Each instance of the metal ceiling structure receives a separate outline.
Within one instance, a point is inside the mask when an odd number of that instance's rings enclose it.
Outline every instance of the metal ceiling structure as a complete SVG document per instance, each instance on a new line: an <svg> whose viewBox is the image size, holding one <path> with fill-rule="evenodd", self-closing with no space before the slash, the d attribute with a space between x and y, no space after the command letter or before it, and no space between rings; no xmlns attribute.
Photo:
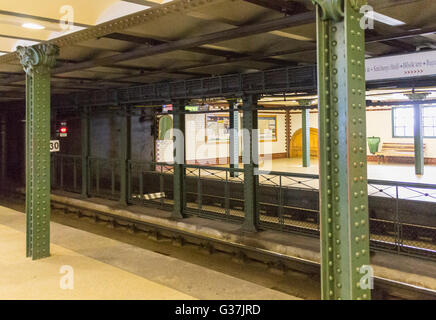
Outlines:
<svg viewBox="0 0 436 320"><path fill-rule="evenodd" d="M292 66L314 65L316 61L316 42L314 6L311 1L257 0L174 0L160 5L161 1L139 1L124 1L137 6L141 5L146 9L123 17L93 26L98 21L96 17L79 17L82 10L78 7L74 28L84 29L51 39L47 36L37 39L60 46L60 56L52 72L52 94L68 94L100 89L119 89L146 84L177 81L240 73L244 74ZM377 12L404 22L402 26L392 26L385 23L376 22L375 29L367 34L366 55L372 57L397 53L412 52L419 48L431 47L436 39L436 28L431 19L436 13L436 4L430 0L386 1L369 1ZM24 99L24 73L14 52L0 56L0 102ZM55 18L58 7L51 5L51 12L44 12L39 16L28 8L26 13L14 14L21 19L32 18L54 25L60 20ZM100 0L100 5L106 9L118 1ZM18 34L26 39L32 39L31 34ZM5 8L0 14L10 12L13 8ZM82 1L73 1L73 7L79 6Z"/></svg>

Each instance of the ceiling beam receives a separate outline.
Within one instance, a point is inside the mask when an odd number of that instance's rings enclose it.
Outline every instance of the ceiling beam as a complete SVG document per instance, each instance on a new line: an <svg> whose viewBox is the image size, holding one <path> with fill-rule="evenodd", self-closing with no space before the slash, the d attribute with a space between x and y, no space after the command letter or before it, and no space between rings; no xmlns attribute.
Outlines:
<svg viewBox="0 0 436 320"><path fill-rule="evenodd" d="M151 47L139 48L123 53L80 63L74 66L66 66L53 69L53 73L56 74L75 71L94 67L107 65L130 60L171 52L178 50L183 50L196 47L207 44L211 44L228 40L231 40L254 35L290 27L309 23L313 21L315 16L315 12L310 12L301 14L244 26L218 32L198 36L174 41Z"/></svg>
<svg viewBox="0 0 436 320"><path fill-rule="evenodd" d="M396 39L388 40L383 39L378 41L379 42L384 44L398 49L401 51L415 51L416 49L417 48L413 45L405 42L400 41ZM380 36L378 32L374 30L371 30L367 29L365 34L369 37L376 37Z"/></svg>
<svg viewBox="0 0 436 320"><path fill-rule="evenodd" d="M286 14L291 15L302 13L309 11L304 4L295 1L277 0L245 0L243 1L247 2L270 9L281 12Z"/></svg>
<svg viewBox="0 0 436 320"><path fill-rule="evenodd" d="M156 39L143 37L134 36L126 34L118 33L112 33L114 34L109 34L103 37L107 38L120 40L135 43L137 44L155 46L170 42ZM249 56L249 55L232 51L214 49L210 48L196 47L187 49L185 51L197 53L214 56L224 57L228 59L241 57L240 58ZM263 58L258 61L267 62L273 64L283 66L284 64L283 60L277 59L267 58ZM289 65L289 63L286 64Z"/></svg>
<svg viewBox="0 0 436 320"><path fill-rule="evenodd" d="M159 0L154 1L152 0L121 0L125 2L137 4L146 6L153 7L161 4L161 1Z"/></svg>
<svg viewBox="0 0 436 320"><path fill-rule="evenodd" d="M52 74L59 74L82 70L102 66L111 65L120 62L171 52L178 50L183 50L203 45L250 36L276 30L305 24L313 22L315 18L315 12L309 12L301 14L282 18L244 26L218 32L198 36L174 41L155 46L138 48L127 52L93 60L81 62L74 65L66 65L58 67L52 69ZM25 80L23 76L9 78L8 82L12 83ZM0 85L4 82L1 80Z"/></svg>
<svg viewBox="0 0 436 320"><path fill-rule="evenodd" d="M436 26L431 27L414 29L389 35L388 36L384 35L371 36L370 39L368 39L367 43L370 43L382 41L397 40L409 38L417 36L423 36L428 34L432 34L436 33Z"/></svg>
<svg viewBox="0 0 436 320"><path fill-rule="evenodd" d="M58 19L56 19L45 17L26 14L15 12L3 10L0 10L0 15L4 15L16 17L21 18L34 20L43 22L47 22L51 23L58 24L62 23L62 21ZM71 24L75 26L89 28L87 27L92 27L92 25L80 23L71 20Z"/></svg>

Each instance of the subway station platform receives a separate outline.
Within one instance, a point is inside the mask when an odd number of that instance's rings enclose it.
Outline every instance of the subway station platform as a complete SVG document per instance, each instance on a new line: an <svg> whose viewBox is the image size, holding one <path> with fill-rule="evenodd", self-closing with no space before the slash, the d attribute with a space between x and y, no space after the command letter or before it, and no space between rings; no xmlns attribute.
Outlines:
<svg viewBox="0 0 436 320"><path fill-rule="evenodd" d="M426 165L424 169L424 175L415 175L415 168L413 164L391 163L378 164L377 162L368 162L368 179L390 181L414 183L422 183L433 184L436 176L436 165ZM260 168L261 170L301 174L308 174L319 175L319 170L318 159L312 157L310 167L302 167L302 158L284 158L280 159L265 160L261 163Z"/></svg>
<svg viewBox="0 0 436 320"><path fill-rule="evenodd" d="M274 253L311 264L320 263L319 238L293 233L288 233L272 230L267 230L255 233L247 233L242 231L240 225L223 221L210 220L199 217L188 217L182 220L174 220L170 218L170 212L134 205L127 207L120 206L118 202L97 198L91 198L86 200L80 199L78 195L61 192L52 195L52 201L55 207L59 205L86 213L95 212L105 213L114 218L128 219L130 221L140 221L163 229L176 230L186 233L241 246L260 249L269 252ZM371 253L371 265L374 270L375 278L391 281L430 290L436 296L436 262L431 260L397 254L390 252L377 251Z"/></svg>
<svg viewBox="0 0 436 320"><path fill-rule="evenodd" d="M51 224L52 235L51 254L49 258L34 261L25 257L25 217L23 213L4 207L0 207L0 254L2 258L0 262L0 300L42 299L99 299L183 300L202 299L256 299L293 300L298 298L196 265L191 264L167 256L53 222ZM74 277L74 289L62 289L60 283L66 273L60 274L62 266L72 266Z"/></svg>

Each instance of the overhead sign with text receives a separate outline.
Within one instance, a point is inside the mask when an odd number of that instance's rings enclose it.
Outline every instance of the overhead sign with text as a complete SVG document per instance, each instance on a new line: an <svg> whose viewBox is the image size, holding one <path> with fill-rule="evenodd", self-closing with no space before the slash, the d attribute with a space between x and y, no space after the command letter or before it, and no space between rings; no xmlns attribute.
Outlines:
<svg viewBox="0 0 436 320"><path fill-rule="evenodd" d="M375 58L366 59L366 81L376 80L380 80L402 78L436 75L436 51L428 51L424 52L419 52L410 54Z"/></svg>

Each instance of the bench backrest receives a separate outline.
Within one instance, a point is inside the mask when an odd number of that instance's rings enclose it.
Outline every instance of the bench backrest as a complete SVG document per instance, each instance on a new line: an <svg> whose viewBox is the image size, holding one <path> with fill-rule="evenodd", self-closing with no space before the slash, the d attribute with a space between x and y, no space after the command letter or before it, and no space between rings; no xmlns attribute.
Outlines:
<svg viewBox="0 0 436 320"><path fill-rule="evenodd" d="M382 147L382 151L388 151L407 152L414 152L414 144L412 143L383 143ZM425 143L423 146L424 150L425 150L426 146Z"/></svg>

